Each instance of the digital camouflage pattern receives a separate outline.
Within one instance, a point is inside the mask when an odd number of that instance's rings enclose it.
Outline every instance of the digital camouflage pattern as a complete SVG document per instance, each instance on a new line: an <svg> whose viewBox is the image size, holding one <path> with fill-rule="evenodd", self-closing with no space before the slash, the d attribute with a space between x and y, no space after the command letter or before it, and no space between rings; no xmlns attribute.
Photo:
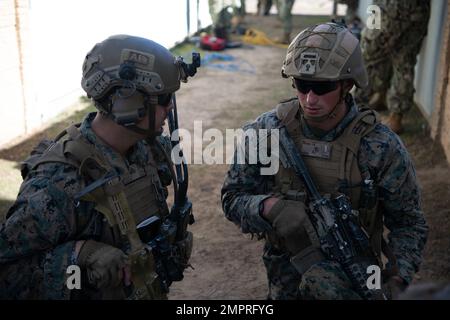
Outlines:
<svg viewBox="0 0 450 320"><path fill-rule="evenodd" d="M384 224L390 232L388 238L390 246L398 261L400 276L408 283L412 281L413 274L417 272L422 260L422 251L426 241L428 229L421 207L420 192L413 164L409 155L399 137L383 124L378 123L372 131L362 138L358 154L358 163L362 177L369 173L378 186L380 202L383 208ZM357 297L354 291L350 289L348 280L342 270L332 262L328 261L312 267L301 277L289 262L289 254L275 249L267 242L264 249L263 260L267 270L269 283L269 298L274 299L315 298L348 298ZM258 234L261 238L273 231L271 225L260 214L264 200L273 194L274 176L260 176L260 164L237 164L236 162L230 166L222 190L222 203L225 216L239 226L244 233ZM307 138L325 141L332 141L338 137L356 116L359 112L356 105L352 103L347 114L335 128L318 138L302 118L301 123L303 133ZM274 109L263 114L253 122L244 126L244 130L253 129L274 129L280 124ZM342 289L336 290L336 286Z"/></svg>
<svg viewBox="0 0 450 320"><path fill-rule="evenodd" d="M355 98L358 102L367 103L376 92L386 98L387 108L394 113L403 113L409 110L413 105L414 85L414 70L423 39L426 35L430 12L430 0L399 1L376 0L372 3L379 6L381 11L381 29L372 29L364 28L362 32L361 46L369 80L369 86L365 89L356 89Z"/></svg>
<svg viewBox="0 0 450 320"><path fill-rule="evenodd" d="M70 299L76 296L96 299L100 297L83 290L70 290L65 286L68 275L66 271L68 266L77 263L73 256L75 242L79 240L92 239L98 241L111 228L102 214L94 209L94 202L81 201L75 204L73 196L91 182L87 177L80 176L75 167L61 163L45 163L30 172L20 188L17 200L8 212L7 219L0 227L0 299ZM84 119L80 128L82 135L102 153L106 159L118 173L144 166L149 160L151 152L156 162L162 185L167 186L172 180L162 156L153 151L145 141L138 142L129 153L125 159L100 140L91 129L91 123L96 113L91 113ZM115 238L110 244L125 250L123 241ZM160 137L159 139L170 153L170 140ZM159 190L167 197L167 189Z"/></svg>

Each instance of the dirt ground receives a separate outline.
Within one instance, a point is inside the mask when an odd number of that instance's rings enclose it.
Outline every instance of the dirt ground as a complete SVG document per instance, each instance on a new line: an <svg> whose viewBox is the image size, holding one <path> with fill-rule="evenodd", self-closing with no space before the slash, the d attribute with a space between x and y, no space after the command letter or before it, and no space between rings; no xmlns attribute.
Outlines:
<svg viewBox="0 0 450 320"><path fill-rule="evenodd" d="M194 246L191 262L194 269L187 270L184 281L173 284L170 299L265 299L267 291L267 281L261 257L263 243L241 233L238 227L225 219L221 208L220 191L228 165L204 165L189 165L190 179L189 197L193 203L196 223L190 227L194 234ZM218 128L223 132L225 128L238 128L261 113L270 110L281 100L294 95L290 82L280 77L280 69L286 49L267 46L252 46L246 45L241 48L225 50L222 54L229 55L234 60L214 65L205 65L199 69L198 75L183 86L177 94L180 122L180 126L192 131L195 121L202 120L203 130L210 128ZM423 190L423 208L430 227L430 233L424 256L425 260L415 281L450 281L450 211L449 206L450 184L450 170L440 146L435 144L429 137L425 121L418 110L414 109L407 117L406 122L407 131L401 136L413 158ZM0 151L0 160L17 164L43 134L41 133L16 146ZM282 32L281 25L272 17L264 18L248 17L247 23L274 36ZM313 20L324 21L322 17L295 17L294 22L295 28L299 29ZM7 172L13 172L18 182L18 171L10 166ZM11 201L7 200L4 205L2 214ZM0 175L6 173L0 168Z"/></svg>

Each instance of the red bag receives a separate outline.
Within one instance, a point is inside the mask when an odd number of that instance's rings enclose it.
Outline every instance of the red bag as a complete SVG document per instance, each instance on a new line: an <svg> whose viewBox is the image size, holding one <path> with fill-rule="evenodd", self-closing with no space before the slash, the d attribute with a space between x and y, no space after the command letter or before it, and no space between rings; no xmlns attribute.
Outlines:
<svg viewBox="0 0 450 320"><path fill-rule="evenodd" d="M205 35L201 37L200 43L200 47L205 50L218 51L225 49L226 44L226 40L224 39L213 36L207 35Z"/></svg>

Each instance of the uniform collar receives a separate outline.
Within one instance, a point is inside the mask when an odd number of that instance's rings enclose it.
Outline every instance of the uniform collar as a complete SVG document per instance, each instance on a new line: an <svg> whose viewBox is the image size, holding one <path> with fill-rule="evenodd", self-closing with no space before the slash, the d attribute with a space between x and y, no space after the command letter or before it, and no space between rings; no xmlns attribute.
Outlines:
<svg viewBox="0 0 450 320"><path fill-rule="evenodd" d="M301 126L303 135L307 138L316 140L327 141L329 142L334 140L342 134L346 128L357 115L358 111L356 104L353 99L346 101L347 112L343 119L338 123L336 127L327 132L321 137L316 136L311 128L307 123L303 116L300 117Z"/></svg>

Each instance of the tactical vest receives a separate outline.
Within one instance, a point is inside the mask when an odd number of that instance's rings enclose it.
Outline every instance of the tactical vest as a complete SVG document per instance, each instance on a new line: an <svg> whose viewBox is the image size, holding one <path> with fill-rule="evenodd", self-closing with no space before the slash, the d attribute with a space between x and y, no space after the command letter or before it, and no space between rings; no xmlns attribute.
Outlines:
<svg viewBox="0 0 450 320"><path fill-rule="evenodd" d="M379 121L377 115L371 109L360 112L337 139L330 142L308 139L303 135L299 117L299 104L297 98L280 104L276 107L276 114L281 124L285 125L295 144L300 152L312 178L320 193L325 196L336 197L342 193L350 198L353 209L359 210L359 219L362 226L369 236L373 250L381 263L381 257L383 225L382 216L378 209L377 196L373 191L367 193L362 180L371 177L362 177L358 164L357 157L361 139L363 137L373 130ZM303 184L292 169L281 166L275 178L274 192L288 199L304 201L306 194ZM318 241L313 230L306 228L313 245L318 246Z"/></svg>
<svg viewBox="0 0 450 320"><path fill-rule="evenodd" d="M101 236L97 240L123 249L124 239L128 238L128 247L131 243L141 248L142 244L136 231L136 226L141 222L152 217L159 218L162 222L169 213L166 201L167 192L160 179L153 152L148 152L149 160L143 168L132 163L129 167L124 163L119 167L124 172L120 175L120 179L113 179L101 187L95 188L84 193L80 200L95 202L95 209L103 214L111 228L103 227ZM97 149L83 137L77 126L73 125L61 132L41 155L38 151L24 162L21 169L23 177L43 163L59 162L78 168L78 173L89 181L96 182L107 174L116 171L113 167ZM109 299L120 298L120 293L105 292L101 297ZM159 283L146 283L141 285L156 287L159 292ZM164 293L156 292L155 297L161 299L166 298ZM151 268L157 278L154 265L147 265L142 268ZM152 257L150 264L155 264ZM162 146L157 145L163 153ZM42 146L47 145L43 141Z"/></svg>
<svg viewBox="0 0 450 320"><path fill-rule="evenodd" d="M107 162L102 154L91 144L85 140L76 126L71 126L58 135L55 142L38 158L22 164L22 169L23 175L44 163L57 162L68 164L77 168L79 173L93 181L102 177L105 173L113 170L112 166ZM163 218L168 215L169 211L166 201L165 188L162 184L159 176L157 166L152 154L148 152L150 159L144 168L133 164L128 167L125 165L121 167L123 174L121 174L121 180L124 186L123 190L126 195L130 208L137 224L150 216L157 216ZM108 219L111 215L111 211L103 200L96 204L95 209L104 214ZM93 201L95 198L100 199L100 190L95 190L83 199Z"/></svg>

